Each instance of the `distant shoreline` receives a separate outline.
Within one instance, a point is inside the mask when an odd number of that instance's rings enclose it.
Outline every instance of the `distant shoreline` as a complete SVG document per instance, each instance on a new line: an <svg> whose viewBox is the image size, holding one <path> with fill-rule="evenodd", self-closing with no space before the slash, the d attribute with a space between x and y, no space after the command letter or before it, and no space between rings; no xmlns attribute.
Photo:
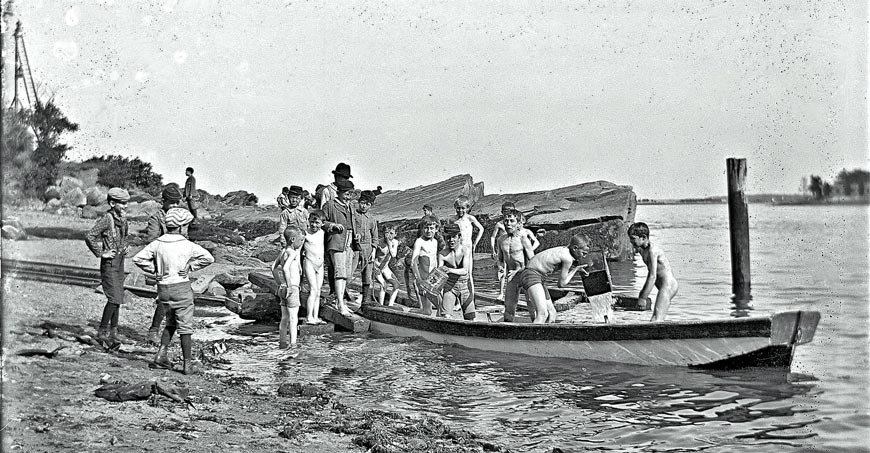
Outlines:
<svg viewBox="0 0 870 453"><path fill-rule="evenodd" d="M826 199L819 200L807 198L800 195L748 195L746 200L750 203L757 204L786 205L793 206L800 205L817 206L840 205L870 205L870 198L848 198ZM709 204L727 204L727 197L710 197L712 198L692 199L663 199L659 200L649 199L638 200L636 205L686 205Z"/></svg>

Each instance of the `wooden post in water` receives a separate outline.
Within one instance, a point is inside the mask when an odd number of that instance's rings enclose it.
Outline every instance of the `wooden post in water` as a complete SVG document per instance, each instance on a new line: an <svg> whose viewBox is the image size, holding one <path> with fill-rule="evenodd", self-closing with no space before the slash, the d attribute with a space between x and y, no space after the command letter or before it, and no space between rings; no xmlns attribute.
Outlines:
<svg viewBox="0 0 870 453"><path fill-rule="evenodd" d="M737 311L734 316L748 316L747 310L753 309L749 304L751 299L750 258L749 221L745 184L747 169L746 160L741 158L728 158L726 162L727 168L728 190L729 226L730 235L733 301Z"/></svg>

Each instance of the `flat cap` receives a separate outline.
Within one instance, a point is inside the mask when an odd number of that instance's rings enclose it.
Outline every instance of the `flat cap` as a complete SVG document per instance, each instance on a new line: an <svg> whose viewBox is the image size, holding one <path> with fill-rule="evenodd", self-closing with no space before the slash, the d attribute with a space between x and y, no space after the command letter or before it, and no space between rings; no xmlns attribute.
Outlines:
<svg viewBox="0 0 870 453"><path fill-rule="evenodd" d="M122 188L115 187L108 190L107 199L109 201L124 202L128 202L130 198L128 191Z"/></svg>

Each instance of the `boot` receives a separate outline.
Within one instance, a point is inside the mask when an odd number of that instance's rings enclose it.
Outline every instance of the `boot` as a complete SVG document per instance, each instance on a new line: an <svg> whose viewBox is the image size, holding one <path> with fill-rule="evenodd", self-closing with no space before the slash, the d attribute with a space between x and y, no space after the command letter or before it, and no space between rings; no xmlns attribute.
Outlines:
<svg viewBox="0 0 870 453"><path fill-rule="evenodd" d="M160 345L153 362L153 368L169 369L173 368L171 362L168 357L168 346Z"/></svg>
<svg viewBox="0 0 870 453"><path fill-rule="evenodd" d="M363 285L362 290L362 298L361 305L369 305L373 304L373 297L370 285Z"/></svg>
<svg viewBox="0 0 870 453"><path fill-rule="evenodd" d="M116 343L125 344L129 343L129 340L125 337L120 334L119 335L118 328L113 326L110 330L110 338L112 342L112 343Z"/></svg>
<svg viewBox="0 0 870 453"><path fill-rule="evenodd" d="M159 345L161 341L162 328L158 327L151 327L148 332L148 341L150 344Z"/></svg>
<svg viewBox="0 0 870 453"><path fill-rule="evenodd" d="M195 368L192 360L184 360L183 365L183 374L186 375L191 375L196 374L196 370Z"/></svg>
<svg viewBox="0 0 870 453"><path fill-rule="evenodd" d="M97 334L96 338L98 342L109 343L110 343L109 332L109 331L108 327L106 327L100 326L97 332Z"/></svg>

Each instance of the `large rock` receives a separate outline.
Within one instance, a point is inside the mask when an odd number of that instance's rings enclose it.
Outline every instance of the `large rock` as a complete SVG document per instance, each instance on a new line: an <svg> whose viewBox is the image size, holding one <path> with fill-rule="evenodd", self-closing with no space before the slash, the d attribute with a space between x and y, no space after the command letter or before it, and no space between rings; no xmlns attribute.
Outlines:
<svg viewBox="0 0 870 453"><path fill-rule="evenodd" d="M229 290L235 289L243 286L249 283L247 276L243 275L236 275L228 273L224 273L214 276L213 280Z"/></svg>
<svg viewBox="0 0 870 453"><path fill-rule="evenodd" d="M236 298L232 298L237 302L232 307L228 307L238 315L242 319L262 321L271 321L280 320L281 316L281 312L279 302L276 296L266 293L255 293L250 291L246 291L238 294Z"/></svg>
<svg viewBox="0 0 870 453"><path fill-rule="evenodd" d="M74 187L68 191L63 194L61 198L62 203L71 206L77 207L81 207L86 206L88 202L87 198L82 189L78 187Z"/></svg>
<svg viewBox="0 0 870 453"><path fill-rule="evenodd" d="M63 176L57 184L59 187L62 194L69 192L77 188L81 191L84 187L83 183L80 179L70 176Z"/></svg>
<svg viewBox="0 0 870 453"><path fill-rule="evenodd" d="M129 220L146 221L156 210L161 208L161 204L156 201L152 200L141 202L129 202L127 209L127 216Z"/></svg>
<svg viewBox="0 0 870 453"><path fill-rule="evenodd" d="M422 206L427 203L433 205L435 215L442 218L455 214L453 204L456 198L461 195L467 196L474 205L483 195L483 183L474 184L471 175L465 174L455 176L443 181L424 186L420 186L402 191L393 190L384 192L378 197L371 211L379 221L390 221L414 219L419 219L422 215Z"/></svg>
<svg viewBox="0 0 870 453"><path fill-rule="evenodd" d="M22 228L18 228L12 225L2 225L2 238L6 239L15 240L22 240L27 238L26 231Z"/></svg>
<svg viewBox="0 0 870 453"><path fill-rule="evenodd" d="M227 290L219 283L215 281L212 281L205 292L206 295L215 296L227 296Z"/></svg>
<svg viewBox="0 0 870 453"><path fill-rule="evenodd" d="M59 186L52 185L47 188L44 193L43 198L46 202L53 199L60 199L62 195Z"/></svg>
<svg viewBox="0 0 870 453"><path fill-rule="evenodd" d="M256 206L258 202L258 198L256 195L240 189L239 191L229 192L225 196L220 198L220 201L227 205L240 206Z"/></svg>
<svg viewBox="0 0 870 453"><path fill-rule="evenodd" d="M100 206L107 203L108 190L100 186L93 186L84 191L87 199L87 204L90 206Z"/></svg>
<svg viewBox="0 0 870 453"><path fill-rule="evenodd" d="M109 209L108 204L96 206L83 206L82 211L81 217L87 219L96 219L100 217L106 213Z"/></svg>

